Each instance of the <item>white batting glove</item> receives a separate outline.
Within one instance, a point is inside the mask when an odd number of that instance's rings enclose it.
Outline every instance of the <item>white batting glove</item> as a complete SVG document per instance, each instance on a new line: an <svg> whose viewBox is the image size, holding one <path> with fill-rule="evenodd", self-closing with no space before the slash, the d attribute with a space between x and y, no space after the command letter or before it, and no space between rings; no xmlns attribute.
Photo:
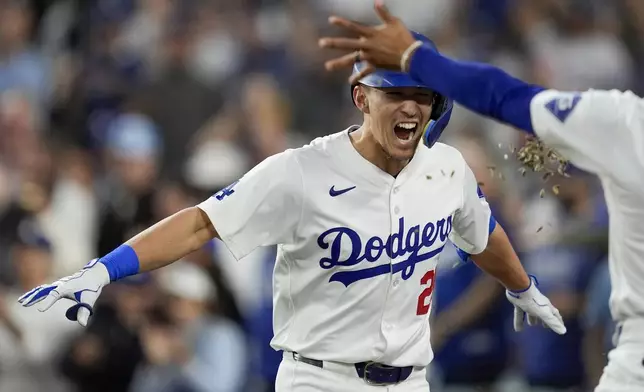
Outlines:
<svg viewBox="0 0 644 392"><path fill-rule="evenodd" d="M36 304L40 303L38 310L42 312L46 311L61 298L68 299L75 303L66 311L66 317L72 321L76 321L82 326L87 326L88 321L93 312L93 307L104 286L110 283L110 277L105 265L94 259L78 272L70 276L61 279L53 283L39 286L29 291L19 298L18 302L25 307L30 307Z"/></svg>
<svg viewBox="0 0 644 392"><path fill-rule="evenodd" d="M514 330L519 331L523 330L526 318L529 326L537 325L540 321L546 327L551 329L558 334L562 335L566 333L566 329L559 311L551 304L550 300L539 291L537 287L538 283L535 277L531 276L531 284L527 289L520 292L506 290L506 297L514 306Z"/></svg>

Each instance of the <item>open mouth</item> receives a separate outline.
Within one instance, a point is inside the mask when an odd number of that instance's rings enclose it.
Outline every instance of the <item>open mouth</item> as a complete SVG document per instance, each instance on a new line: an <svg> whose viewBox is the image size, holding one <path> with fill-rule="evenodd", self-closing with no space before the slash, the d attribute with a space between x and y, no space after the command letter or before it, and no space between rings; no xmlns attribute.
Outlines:
<svg viewBox="0 0 644 392"><path fill-rule="evenodd" d="M418 122L402 122L395 125L394 129L394 133L396 137L399 141L403 143L407 143L413 140L416 133L418 129Z"/></svg>

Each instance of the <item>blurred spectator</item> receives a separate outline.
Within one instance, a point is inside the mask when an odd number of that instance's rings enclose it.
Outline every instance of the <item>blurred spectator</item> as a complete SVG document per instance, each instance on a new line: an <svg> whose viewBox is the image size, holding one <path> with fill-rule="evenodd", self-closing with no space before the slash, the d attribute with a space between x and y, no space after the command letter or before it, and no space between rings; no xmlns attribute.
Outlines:
<svg viewBox="0 0 644 392"><path fill-rule="evenodd" d="M20 222L27 218L37 220L41 229L52 243L56 241L47 222L51 222L52 192L55 185L55 164L49 147L39 133L42 124L34 108L24 95L17 92L6 92L0 96L0 164L6 176L5 205L0 212L0 250L4 255L0 260L0 279L7 284L13 284L13 271L9 262L8 251L17 234L17 228ZM54 252L57 250L55 242L52 247Z"/></svg>
<svg viewBox="0 0 644 392"><path fill-rule="evenodd" d="M592 182L590 177L576 170L570 179L556 178L560 185L558 199L537 199L531 203L552 202L556 211L555 215L544 217L551 220L555 228L550 228L551 240L535 246L524 255L523 260L528 272L540 277L540 288L560 311L568 330L565 335L555 335L544 329L528 329L517 336L519 353L524 374L528 383L534 391L582 390L586 381L585 377L582 352L584 334L580 318L586 290L592 269L602 255L601 244L596 245L597 229L594 224L596 211L592 190ZM524 242L540 235L543 228L534 230Z"/></svg>
<svg viewBox="0 0 644 392"><path fill-rule="evenodd" d="M20 90L25 92L29 100L37 105L38 110L47 110L50 103L52 88L51 71L49 61L39 53L37 47L32 46L32 38L33 28L32 21L33 15L27 0L1 0L0 5L0 93L9 90Z"/></svg>
<svg viewBox="0 0 644 392"><path fill-rule="evenodd" d="M154 293L149 274L129 278L108 287L95 309L89 325L83 332L68 348L61 366L62 373L74 384L78 392L129 392L136 367L143 361L144 355L141 345L141 330L148 322L149 313L155 302L151 300Z"/></svg>
<svg viewBox="0 0 644 392"><path fill-rule="evenodd" d="M530 49L534 55L545 84L565 90L582 90L590 88L609 89L613 88L624 89L633 81L633 64L626 47L613 32L605 29L598 23L600 16L607 14L606 10L598 8L596 1L563 0L565 1L538 4L534 1L530 6L539 7L544 14L532 27L524 26L524 33Z"/></svg>
<svg viewBox="0 0 644 392"><path fill-rule="evenodd" d="M492 391L507 368L510 350L510 340L508 336L508 321L512 309L505 300L503 288L493 279L485 275L472 261L461 264L453 246L449 246L440 256L434 300L432 327L432 346L435 351L435 366L442 382L431 387L443 392ZM502 194L500 181L495 177L489 175L488 168L492 163L482 146L473 139L454 139L454 145L458 147L475 174L497 221L506 231L511 239L515 222L507 218L512 216L509 211L504 210L510 203L505 202L512 198L512 193Z"/></svg>
<svg viewBox="0 0 644 392"><path fill-rule="evenodd" d="M12 250L12 259L17 279L17 285L10 288L0 296L0 390L5 391L37 392L42 390L66 392L68 388L59 375L56 367L65 346L72 337L80 332L81 327L65 318L66 303L55 304L51 312L43 313L37 310L37 305L29 308L24 308L17 301L20 296L32 288L48 282L52 279L52 268L51 245L35 221L26 220L19 223L17 241Z"/></svg>
<svg viewBox="0 0 644 392"><path fill-rule="evenodd" d="M91 157L82 150L67 146L60 149L55 156L57 167L56 181L52 190L52 198L50 208L43 225L52 240L54 251L55 262L53 271L55 276L66 276L72 274L85 265L88 261L96 256L96 239L98 231L98 200L94 187L94 174L91 164Z"/></svg>
<svg viewBox="0 0 644 392"><path fill-rule="evenodd" d="M229 321L214 314L208 314L208 303L216 298L215 289L207 275L198 266L186 261L180 261L159 272L160 286L163 292L169 296L167 309L171 322L166 325L151 325L143 330L142 343L146 359L146 365L140 368L133 388L134 392L159 391L166 392L185 391L195 392L218 391L234 392L242 390L247 376L247 356L245 339L241 330Z"/></svg>
<svg viewBox="0 0 644 392"><path fill-rule="evenodd" d="M158 165L163 147L155 125L147 117L137 114L124 114L115 120L110 126L106 143L106 177L101 185L102 205L102 215L100 219L100 230L98 236L98 255L105 255L144 228L149 226L153 223L153 195L155 191L155 184L159 171Z"/></svg>
<svg viewBox="0 0 644 392"><path fill-rule="evenodd" d="M71 345L55 337L77 324L48 314L14 312L13 297L44 281L72 273L92 258L105 254L147 226L200 201L241 177L248 169L266 157L347 127L360 116L351 101L346 75L324 72L323 62L331 55L318 49L317 40L322 33L336 34L326 21L332 11L366 22L375 21L371 0L237 0L0 0L0 281L4 288L0 309L0 391L44 390L39 380L50 380L47 389L65 388L55 372L60 344L65 352L61 369L78 391L131 391L136 388L159 390L164 382L177 390L232 390L271 391L280 357L269 345L272 335L272 273L276 248L259 248L239 263L217 239L187 258L210 278L199 298L164 300L171 290L166 281L162 294L153 276L108 286L91 323ZM539 328L509 336L501 286L482 276L472 262L454 269L449 251L442 254L432 330L437 362L450 388L524 391L523 381L548 389L592 387L604 363L610 331L606 262L595 263L606 256L606 205L593 179L574 171L572 179L552 178L545 184L537 173L521 174L513 153L525 139L511 128L456 107L443 140L456 146L468 160L496 216L508 233L529 270L540 276L542 287L563 311L570 332L561 338ZM633 0L431 0L421 7L416 0L388 0L389 8L413 28L429 35L445 53L460 59L489 61L520 77L560 89L614 88L644 91L644 1ZM33 222L49 246L26 244L22 222ZM517 386L499 375L512 374L521 369ZM559 194L536 195L559 183ZM195 343L196 334L213 343ZM46 335L39 335L44 323L50 323Z"/></svg>
<svg viewBox="0 0 644 392"><path fill-rule="evenodd" d="M188 154L188 149L194 136L198 131L222 106L222 94L199 81L188 69L189 56L193 47L194 39L189 20L175 20L169 26L169 30L163 41L166 60L165 67L156 79L133 94L130 105L149 116L159 127L161 135L164 141L164 149L162 157L162 169L167 176L174 179L181 177Z"/></svg>

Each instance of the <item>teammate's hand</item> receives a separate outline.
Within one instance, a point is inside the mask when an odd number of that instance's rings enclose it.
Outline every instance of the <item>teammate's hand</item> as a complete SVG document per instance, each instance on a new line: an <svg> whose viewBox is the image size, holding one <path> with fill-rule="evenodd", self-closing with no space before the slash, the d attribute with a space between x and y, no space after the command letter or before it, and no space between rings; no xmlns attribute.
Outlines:
<svg viewBox="0 0 644 392"><path fill-rule="evenodd" d="M336 16L329 17L329 22L334 25L342 27L359 36L359 38L335 37L324 37L319 40L319 46L323 48L330 48L348 50L352 51L352 53L327 61L325 65L327 70L332 71L346 68L351 69L356 61L366 61L368 64L360 74L352 76L350 80L352 84L371 73L377 68L391 69L401 71L401 61L404 54L416 41L411 33L399 18L392 16L387 9L382 0L375 0L375 11L383 24L376 26L368 26ZM405 64L403 70L408 69Z"/></svg>
<svg viewBox="0 0 644 392"><path fill-rule="evenodd" d="M19 298L18 302L27 307L40 303L38 310L42 312L46 311L56 302L61 298L73 301L66 313L66 317L72 321L76 321L83 326L87 326L88 321L93 312L93 306L101 292L102 288L110 282L109 274L104 264L98 262L98 259L94 259L78 272L70 276L61 279L53 283L39 286L31 290Z"/></svg>
<svg viewBox="0 0 644 392"><path fill-rule="evenodd" d="M531 283L528 289L518 292L506 290L506 297L514 306L514 327L515 331L520 331L524 328L524 324L527 318L528 325L532 326L536 325L540 322L546 327L551 329L558 334L562 335L566 333L566 329L559 311L551 304L550 300L541 293L537 287L537 282L535 278L531 276Z"/></svg>

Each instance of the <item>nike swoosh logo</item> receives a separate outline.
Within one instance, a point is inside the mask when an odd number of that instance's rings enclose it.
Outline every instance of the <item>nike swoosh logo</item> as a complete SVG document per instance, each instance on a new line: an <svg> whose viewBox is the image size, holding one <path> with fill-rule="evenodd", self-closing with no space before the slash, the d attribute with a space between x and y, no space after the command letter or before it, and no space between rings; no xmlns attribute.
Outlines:
<svg viewBox="0 0 644 392"><path fill-rule="evenodd" d="M329 191L329 195L332 197L335 197L341 195L354 189L356 186L351 187L339 190L335 190L334 186L332 186Z"/></svg>

